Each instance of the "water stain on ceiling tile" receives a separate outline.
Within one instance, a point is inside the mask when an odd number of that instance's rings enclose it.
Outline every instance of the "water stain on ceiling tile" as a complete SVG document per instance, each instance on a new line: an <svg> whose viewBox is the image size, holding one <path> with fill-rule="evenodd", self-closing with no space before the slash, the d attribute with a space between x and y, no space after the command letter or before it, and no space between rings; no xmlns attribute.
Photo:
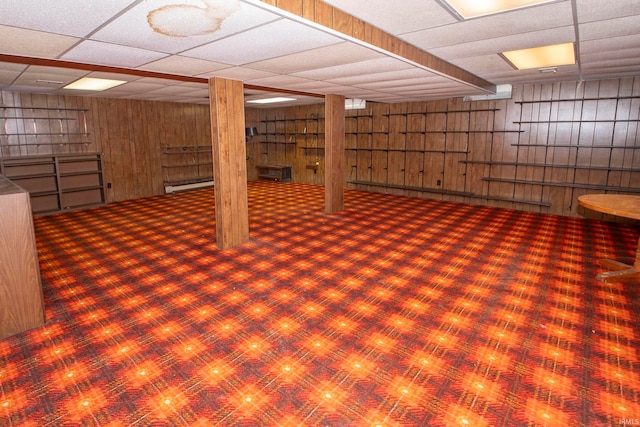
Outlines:
<svg viewBox="0 0 640 427"><path fill-rule="evenodd" d="M185 37L210 34L219 30L224 20L240 9L240 0L202 0L206 7L202 7L186 4L171 4L152 10L147 16L147 20L150 26L155 32L172 37Z"/></svg>

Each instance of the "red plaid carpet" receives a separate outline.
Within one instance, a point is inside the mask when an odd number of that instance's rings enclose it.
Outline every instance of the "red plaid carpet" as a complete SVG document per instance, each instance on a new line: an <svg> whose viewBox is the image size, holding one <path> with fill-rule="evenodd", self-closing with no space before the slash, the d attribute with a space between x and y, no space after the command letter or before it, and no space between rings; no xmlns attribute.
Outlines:
<svg viewBox="0 0 640 427"><path fill-rule="evenodd" d="M640 375L638 367L640 285L596 282L597 258L608 257L629 261L637 245L638 229L627 225L353 191L346 191L346 211L336 215L324 215L323 187L291 183L250 182L249 187L251 242L227 251L216 250L212 188L111 204L107 207L42 217L35 220L48 320L43 327L0 341L0 426L588 426L609 426L640 422Z"/></svg>

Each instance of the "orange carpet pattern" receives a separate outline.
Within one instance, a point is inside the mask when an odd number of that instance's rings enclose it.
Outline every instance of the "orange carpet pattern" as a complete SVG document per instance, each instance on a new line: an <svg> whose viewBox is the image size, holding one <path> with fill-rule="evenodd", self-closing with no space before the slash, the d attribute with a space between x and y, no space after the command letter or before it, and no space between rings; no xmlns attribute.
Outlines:
<svg viewBox="0 0 640 427"><path fill-rule="evenodd" d="M640 424L640 373L638 364L640 285L596 282L597 258L632 259L639 234L636 226L348 190L345 195L346 210L336 215L324 215L323 187L293 183L250 182L249 191L251 242L226 251L216 250L213 188L110 204L106 207L41 217L35 220L47 315L46 325L0 341L0 426L605 426Z"/></svg>

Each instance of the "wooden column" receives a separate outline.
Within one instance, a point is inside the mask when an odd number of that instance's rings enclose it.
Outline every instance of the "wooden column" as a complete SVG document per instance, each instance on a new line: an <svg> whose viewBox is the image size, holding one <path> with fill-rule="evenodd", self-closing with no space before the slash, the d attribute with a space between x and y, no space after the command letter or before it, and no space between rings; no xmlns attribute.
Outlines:
<svg viewBox="0 0 640 427"><path fill-rule="evenodd" d="M344 96L332 95L326 95L325 98L325 206L325 213L335 213L344 209L344 173L345 151L345 100Z"/></svg>
<svg viewBox="0 0 640 427"><path fill-rule="evenodd" d="M249 241L247 182L244 103L243 83L238 81L212 77L209 81L210 109L211 118L215 196L216 240L218 249L226 249Z"/></svg>

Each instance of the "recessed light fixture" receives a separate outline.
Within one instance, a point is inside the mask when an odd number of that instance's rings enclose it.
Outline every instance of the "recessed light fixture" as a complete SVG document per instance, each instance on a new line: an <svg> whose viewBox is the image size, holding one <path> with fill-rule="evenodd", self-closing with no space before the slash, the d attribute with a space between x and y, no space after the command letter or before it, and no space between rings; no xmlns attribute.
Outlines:
<svg viewBox="0 0 640 427"><path fill-rule="evenodd" d="M366 100L362 99L345 99L345 110L354 110L365 109L366 107Z"/></svg>
<svg viewBox="0 0 640 427"><path fill-rule="evenodd" d="M448 4L451 9L464 19L468 19L503 12L510 10L551 2L556 0L504 0L500 1L494 0L443 0Z"/></svg>
<svg viewBox="0 0 640 427"><path fill-rule="evenodd" d="M271 97L273 98L268 98L256 99L248 100L245 102L250 103L262 104L277 103L282 102L295 101L296 99L297 98L283 97Z"/></svg>
<svg viewBox="0 0 640 427"><path fill-rule="evenodd" d="M90 78L86 77L75 81L65 86L64 85L64 89L83 90L94 91L103 91L120 85L126 83L126 81L120 80L103 79L95 78Z"/></svg>
<svg viewBox="0 0 640 427"><path fill-rule="evenodd" d="M546 69L563 65L568 65L575 64L575 52L573 43L564 43L562 44L553 45L503 52L502 55L517 69Z"/></svg>

